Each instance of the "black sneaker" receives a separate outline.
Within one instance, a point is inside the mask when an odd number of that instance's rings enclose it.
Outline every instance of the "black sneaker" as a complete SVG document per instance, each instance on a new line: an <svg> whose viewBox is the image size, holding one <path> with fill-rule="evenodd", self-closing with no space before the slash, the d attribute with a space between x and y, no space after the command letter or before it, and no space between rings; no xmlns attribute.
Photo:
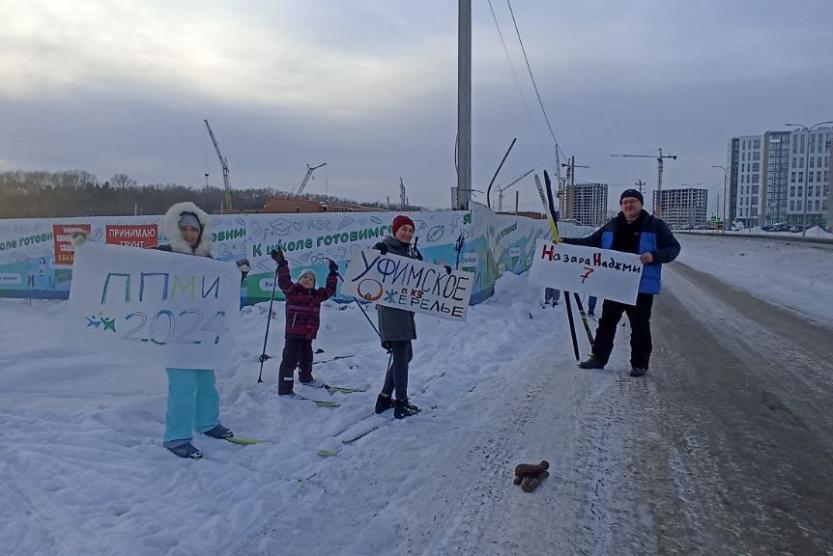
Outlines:
<svg viewBox="0 0 833 556"><path fill-rule="evenodd" d="M632 377L638 377L642 376L648 372L648 368L634 367L633 367L630 373L631 378Z"/></svg>
<svg viewBox="0 0 833 556"><path fill-rule="evenodd" d="M587 360L580 362L578 366L583 369L604 369L605 364L594 355L591 355Z"/></svg>
<svg viewBox="0 0 833 556"><path fill-rule="evenodd" d="M421 410L416 406L412 404L407 400L401 401L397 400L393 403L395 403L394 415L395 419L401 419L418 414Z"/></svg>
<svg viewBox="0 0 833 556"><path fill-rule="evenodd" d="M195 447L189 442L172 448L166 448L170 451L177 456L181 458L190 459L200 459L204 456L201 451Z"/></svg>
<svg viewBox="0 0 833 556"><path fill-rule="evenodd" d="M230 438L234 436L232 431L228 428L219 424L209 430L204 432L205 435L216 439L220 439L224 440Z"/></svg>
<svg viewBox="0 0 833 556"><path fill-rule="evenodd" d="M380 414L392 408L394 405L393 401L390 395L387 395L381 392L377 397L375 409L375 414Z"/></svg>

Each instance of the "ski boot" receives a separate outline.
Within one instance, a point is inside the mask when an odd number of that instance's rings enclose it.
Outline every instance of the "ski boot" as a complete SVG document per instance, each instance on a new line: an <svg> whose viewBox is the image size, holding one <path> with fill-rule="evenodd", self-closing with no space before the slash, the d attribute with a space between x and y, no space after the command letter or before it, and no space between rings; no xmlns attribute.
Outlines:
<svg viewBox="0 0 833 556"><path fill-rule="evenodd" d="M228 428L218 423L216 426L209 430L202 433L208 436L217 439L225 440L233 437L234 435L232 431Z"/></svg>
<svg viewBox="0 0 833 556"><path fill-rule="evenodd" d="M202 452L191 444L190 441L186 443L172 448L166 448L172 453L181 458L190 459L201 459L203 456Z"/></svg>
<svg viewBox="0 0 833 556"><path fill-rule="evenodd" d="M647 373L649 368L645 367L646 368L640 367L633 367L630 373L631 378L632 377L640 377Z"/></svg>

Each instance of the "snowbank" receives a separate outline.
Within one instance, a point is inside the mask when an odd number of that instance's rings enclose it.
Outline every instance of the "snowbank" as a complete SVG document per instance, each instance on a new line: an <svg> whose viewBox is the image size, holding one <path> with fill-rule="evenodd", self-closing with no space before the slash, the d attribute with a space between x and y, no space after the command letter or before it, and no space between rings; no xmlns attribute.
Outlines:
<svg viewBox="0 0 833 556"><path fill-rule="evenodd" d="M679 260L701 271L706 272L772 303L798 311L822 322L833 323L833 246L753 238L744 239L684 234L677 234L683 248Z"/></svg>
<svg viewBox="0 0 833 556"><path fill-rule="evenodd" d="M431 489L441 489L440 477L414 479L417 468L427 473L457 451L460 439L492 427L492 411L502 411L508 402L501 397L518 372L517 361L527 348L556 353L555 362L539 359L524 368L564 381L563 394L569 397L574 378L549 371L559 364L574 368L563 333L564 313L540 308L541 291L527 285L526 278L507 274L497 282L495 297L471 309L466 324L417 317L419 333L411 375L411 399L425 409L421 415L398 423L371 415L388 359L356 305L325 305L315 374L333 385L368 387L368 392L330 395L317 389L315 393L342 404L336 409L319 408L310 401L279 399L276 392L277 359L266 363L264 384L256 384L267 304L244 308L236 340L234 365L218 373L223 421L239 435L257 437L269 443L243 447L198 436L194 441L206 454L204 461L179 460L161 447L166 389L164 372L139 361L98 354L87 354L62 347L59 340L66 308L65 302L0 300L0 416L0 482L0 536L3 554L23 555L134 554L249 554L251 545L264 553L385 553L397 540L390 520L409 521L410 505L385 510L393 514L378 516L404 482L408 492L432 497ZM283 306L277 303L268 352L279 356L282 345ZM385 453L407 444L418 456L406 462L390 462ZM381 426L353 444L340 443L345 434ZM374 470L374 484L361 483L351 470ZM321 458L320 449L339 450L338 456ZM341 491L337 504L326 494Z"/></svg>

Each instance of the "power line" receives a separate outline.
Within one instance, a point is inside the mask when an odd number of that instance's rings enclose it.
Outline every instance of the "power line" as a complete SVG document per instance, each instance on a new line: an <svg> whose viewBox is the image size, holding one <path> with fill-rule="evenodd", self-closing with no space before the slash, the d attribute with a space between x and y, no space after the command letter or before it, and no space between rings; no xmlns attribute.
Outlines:
<svg viewBox="0 0 833 556"><path fill-rule="evenodd" d="M510 0L507 0L507 4L510 12L526 65L534 90L547 125L549 131L554 142L558 149L558 141L553 130L548 116L543 104L528 58L521 36Z"/></svg>
<svg viewBox="0 0 833 556"><path fill-rule="evenodd" d="M526 113L533 130L536 140L545 158L547 157L546 150L542 142L536 125L522 88L504 38L500 25L493 7L492 1L488 0L491 13L497 29L498 34L516 85Z"/></svg>

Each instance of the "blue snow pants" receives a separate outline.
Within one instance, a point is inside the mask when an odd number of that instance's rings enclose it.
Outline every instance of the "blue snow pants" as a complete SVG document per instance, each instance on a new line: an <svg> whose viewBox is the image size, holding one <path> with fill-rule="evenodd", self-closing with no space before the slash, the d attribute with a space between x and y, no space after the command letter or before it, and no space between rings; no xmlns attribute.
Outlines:
<svg viewBox="0 0 833 556"><path fill-rule="evenodd" d="M168 380L168 392L164 446L168 448L173 448L191 441L193 430L204 433L219 424L219 397L215 383L215 374L213 370L203 370L167 368Z"/></svg>

